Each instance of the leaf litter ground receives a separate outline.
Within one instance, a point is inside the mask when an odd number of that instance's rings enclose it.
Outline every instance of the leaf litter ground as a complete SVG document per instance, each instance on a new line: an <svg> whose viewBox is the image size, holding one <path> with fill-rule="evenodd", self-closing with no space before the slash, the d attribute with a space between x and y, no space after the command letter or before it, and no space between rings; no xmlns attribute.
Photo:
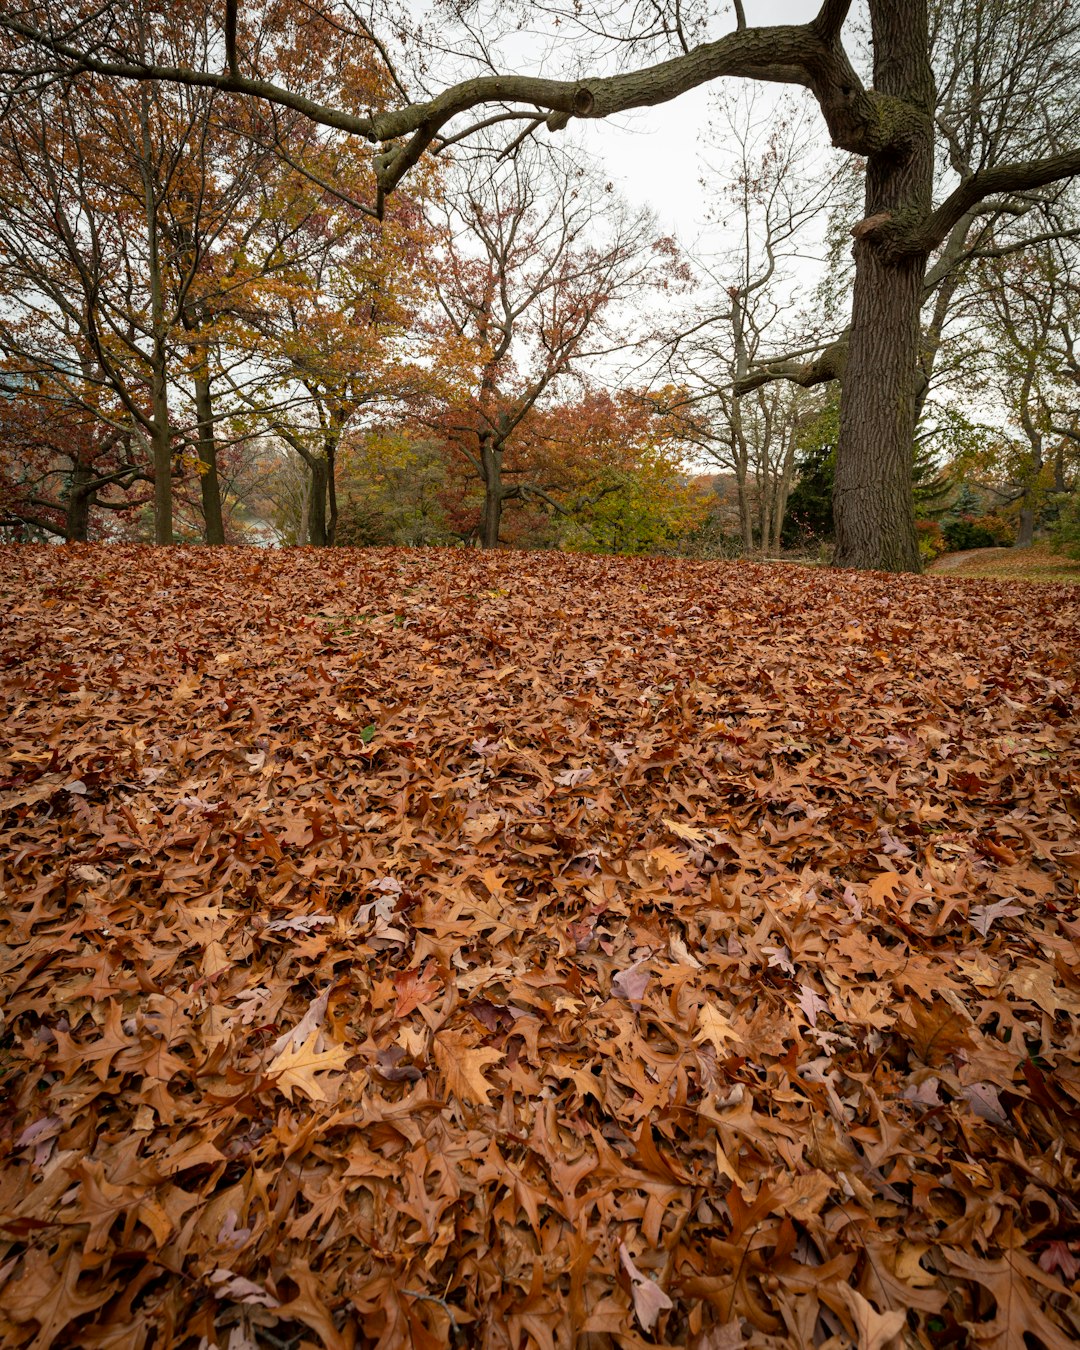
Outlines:
<svg viewBox="0 0 1080 1350"><path fill-rule="evenodd" d="M0 1156L0 1340L13 1347L554 1346L941 1346L1060 1350L1080 1340L1078 828L1080 591L756 566L454 552L80 549L8 549L1 555L5 728L1 785L3 1085Z"/></svg>

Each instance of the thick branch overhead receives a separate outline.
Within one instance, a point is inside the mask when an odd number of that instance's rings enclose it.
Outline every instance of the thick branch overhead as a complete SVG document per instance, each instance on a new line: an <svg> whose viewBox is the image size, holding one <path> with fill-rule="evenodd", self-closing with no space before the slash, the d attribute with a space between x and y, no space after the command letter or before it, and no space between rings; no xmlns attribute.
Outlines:
<svg viewBox="0 0 1080 1350"><path fill-rule="evenodd" d="M683 54L634 71L593 78L561 80L514 74L484 76L456 83L433 99L363 116L332 107L240 70L236 44L237 0L227 0L224 13L225 71L216 71L155 64L138 59L106 58L66 37L34 26L16 17L0 18L0 27L25 43L58 59L67 69L126 79L176 82L253 96L295 110L319 123L384 144L374 163L380 192L391 192L454 118L474 108L526 106L542 115L555 131L572 117L595 118L666 102L698 86L728 76L800 85L815 93L835 144L863 154L880 148L883 130L893 135L891 120L882 118L874 95L864 90L838 38L850 0L827 0L812 24L749 28L742 25L721 39L700 45Z"/></svg>

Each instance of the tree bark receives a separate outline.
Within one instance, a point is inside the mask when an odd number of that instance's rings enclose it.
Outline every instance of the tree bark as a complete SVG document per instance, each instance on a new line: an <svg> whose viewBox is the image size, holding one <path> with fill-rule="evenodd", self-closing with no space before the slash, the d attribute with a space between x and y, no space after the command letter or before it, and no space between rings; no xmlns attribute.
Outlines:
<svg viewBox="0 0 1080 1350"><path fill-rule="evenodd" d="M310 525L311 479L310 473L304 473L301 491L299 522L295 542L299 546L305 546L309 541Z"/></svg>
<svg viewBox="0 0 1080 1350"><path fill-rule="evenodd" d="M502 451L489 438L481 445L481 461L485 490L484 505L480 536L481 548L490 549L498 548L504 494L501 477Z"/></svg>
<svg viewBox="0 0 1080 1350"><path fill-rule="evenodd" d="M165 343L155 336L153 354L151 358L152 413L151 452L153 466L155 545L170 545L174 542L172 516L172 454L167 387Z"/></svg>
<svg viewBox="0 0 1080 1350"><path fill-rule="evenodd" d="M197 421L196 447L201 465L200 480L205 544L218 547L225 544L220 487L218 472L216 439L214 431L212 395L206 349L204 344L200 350L194 378L194 398Z"/></svg>
<svg viewBox="0 0 1080 1350"><path fill-rule="evenodd" d="M779 473L775 478L774 489L774 502L772 524L772 535L769 542L772 557L780 556L783 524L794 474L799 423L797 416L793 416L789 425L786 429L783 457Z"/></svg>
<svg viewBox="0 0 1080 1350"><path fill-rule="evenodd" d="M328 482L329 478L327 461L324 456L315 454L308 459L311 481L307 543L317 547L325 547L329 544L327 514Z"/></svg>
<svg viewBox="0 0 1080 1350"><path fill-rule="evenodd" d="M88 541L90 511L94 493L91 485L94 479L94 472L89 466L77 461L73 468L66 504L65 521L65 543L84 543Z"/></svg>
<svg viewBox="0 0 1080 1350"><path fill-rule="evenodd" d="M921 566L915 530L912 472L920 330L919 323L926 253L890 256L873 228L884 216L900 221L929 211L933 170L933 77L929 66L926 0L911 0L901 7L892 0L871 0L876 90L902 99L914 113L906 139L870 156L867 161L864 222L855 228L855 276L847 363L842 388L834 499L837 566L919 573Z"/></svg>
<svg viewBox="0 0 1080 1350"><path fill-rule="evenodd" d="M1020 548L1027 548L1033 546L1036 515L1035 507L1029 506L1024 506L1020 508L1017 536L1013 547Z"/></svg>
<svg viewBox="0 0 1080 1350"><path fill-rule="evenodd" d="M326 438L325 445L326 479L326 491L328 506L328 515L326 529L326 544L330 547L335 547L338 518L338 504L336 490L336 453L339 438L335 435Z"/></svg>

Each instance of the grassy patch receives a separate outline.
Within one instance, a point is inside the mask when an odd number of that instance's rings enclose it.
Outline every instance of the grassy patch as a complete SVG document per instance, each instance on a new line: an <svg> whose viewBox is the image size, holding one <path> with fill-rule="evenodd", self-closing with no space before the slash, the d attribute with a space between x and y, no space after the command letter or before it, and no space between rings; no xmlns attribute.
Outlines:
<svg viewBox="0 0 1080 1350"><path fill-rule="evenodd" d="M1000 548L982 549L960 554L947 554L937 560L929 570L931 575L946 575L962 578L984 578L999 577L1013 580L1051 582L1080 582L1080 561L1071 559L1062 553L1054 552L1048 543L1038 543L1028 549Z"/></svg>

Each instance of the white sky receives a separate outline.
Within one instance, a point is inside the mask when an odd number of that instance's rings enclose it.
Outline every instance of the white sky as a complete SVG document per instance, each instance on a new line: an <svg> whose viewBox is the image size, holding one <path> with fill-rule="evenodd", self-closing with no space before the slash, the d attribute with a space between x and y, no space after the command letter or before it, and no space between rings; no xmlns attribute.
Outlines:
<svg viewBox="0 0 1080 1350"><path fill-rule="evenodd" d="M703 223L703 195L699 181L702 169L700 161L701 137L708 124L710 97L721 82L697 88L668 103L602 120L582 120L573 124L584 147L604 161L612 180L630 202L651 206L663 231L675 234L685 246L693 245ZM804 23L816 16L821 0L745 0L748 25ZM726 32L722 20L717 26L717 33ZM822 121L823 144L828 142ZM774 86L778 96L785 86Z"/></svg>

